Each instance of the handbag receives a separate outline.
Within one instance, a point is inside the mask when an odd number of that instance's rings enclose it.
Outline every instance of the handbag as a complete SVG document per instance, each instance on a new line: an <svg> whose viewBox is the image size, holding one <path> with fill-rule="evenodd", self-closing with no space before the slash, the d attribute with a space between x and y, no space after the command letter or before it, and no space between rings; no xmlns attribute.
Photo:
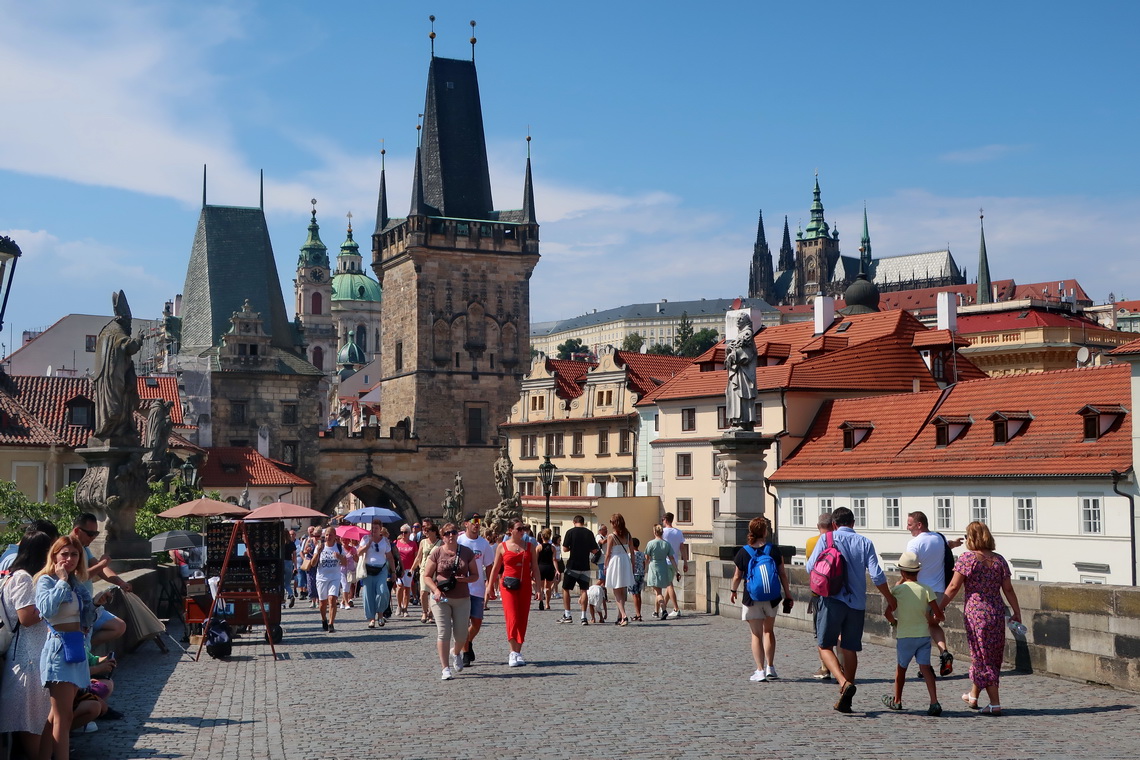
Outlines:
<svg viewBox="0 0 1140 760"><path fill-rule="evenodd" d="M380 574L384 568L381 566L376 566L364 564L364 568L368 576L376 576Z"/></svg>
<svg viewBox="0 0 1140 760"><path fill-rule="evenodd" d="M511 591L518 590L521 586L521 579L517 577L504 575L501 582L504 588Z"/></svg>
<svg viewBox="0 0 1140 760"><path fill-rule="evenodd" d="M436 581L437 588L443 593L450 591L456 587L457 581L454 574L458 571L459 563L459 555L457 551L451 567L451 577L445 579L441 581Z"/></svg>
<svg viewBox="0 0 1140 760"><path fill-rule="evenodd" d="M86 635L80 631L72 631L58 632L53 629L54 634L61 639L64 661L69 664L75 664L87 661L86 646Z"/></svg>

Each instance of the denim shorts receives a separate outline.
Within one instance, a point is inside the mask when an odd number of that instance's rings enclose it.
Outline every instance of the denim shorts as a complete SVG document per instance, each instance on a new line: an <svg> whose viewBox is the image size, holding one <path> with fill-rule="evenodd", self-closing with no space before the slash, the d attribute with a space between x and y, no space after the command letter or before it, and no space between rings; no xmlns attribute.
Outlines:
<svg viewBox="0 0 1140 760"><path fill-rule="evenodd" d="M896 640L897 660L897 665L904 668L908 666L912 659L919 665L930 665L931 649L931 640L929 636L913 637L900 638Z"/></svg>
<svg viewBox="0 0 1140 760"><path fill-rule="evenodd" d="M469 618L474 619L482 620L484 615L485 598L472 595L470 598L471 602Z"/></svg>
<svg viewBox="0 0 1140 760"><path fill-rule="evenodd" d="M816 627L818 647L829 649L837 645L846 650L856 652L861 651L861 642L864 626L865 610L857 610L832 597L819 597Z"/></svg>

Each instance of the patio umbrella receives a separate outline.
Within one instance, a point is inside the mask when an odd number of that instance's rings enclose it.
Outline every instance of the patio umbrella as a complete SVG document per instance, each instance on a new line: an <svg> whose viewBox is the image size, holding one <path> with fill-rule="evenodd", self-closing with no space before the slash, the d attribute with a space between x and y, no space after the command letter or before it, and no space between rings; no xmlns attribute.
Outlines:
<svg viewBox="0 0 1140 760"><path fill-rule="evenodd" d="M183 530L175 530L158 534L150 539L152 552L158 553L172 550L204 546L204 539L202 535L195 532Z"/></svg>
<svg viewBox="0 0 1140 760"><path fill-rule="evenodd" d="M369 535L369 531L363 529L354 525L341 525L336 528L335 532L342 539L359 541L365 536Z"/></svg>
<svg viewBox="0 0 1140 760"><path fill-rule="evenodd" d="M249 511L237 505L203 497L177 506L158 514L157 517L168 518L197 517L230 516L243 516Z"/></svg>
<svg viewBox="0 0 1140 760"><path fill-rule="evenodd" d="M344 520L351 523L394 522L398 522L403 519L401 515L390 509L372 506L354 510L345 515Z"/></svg>
<svg viewBox="0 0 1140 760"><path fill-rule="evenodd" d="M275 502L255 509L246 515L242 519L255 520L292 519L321 518L327 518L327 514L308 508L283 502Z"/></svg>

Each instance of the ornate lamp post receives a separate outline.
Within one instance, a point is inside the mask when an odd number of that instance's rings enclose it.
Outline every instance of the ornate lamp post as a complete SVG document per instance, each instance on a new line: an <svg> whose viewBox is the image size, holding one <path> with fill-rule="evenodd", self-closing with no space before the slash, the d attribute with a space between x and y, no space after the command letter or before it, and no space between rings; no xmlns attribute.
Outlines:
<svg viewBox="0 0 1140 760"><path fill-rule="evenodd" d="M6 236L0 236L0 284L3 294L0 304L0 330L2 328L16 264L22 253L18 245L10 238Z"/></svg>
<svg viewBox="0 0 1140 760"><path fill-rule="evenodd" d="M557 468L550 460L549 455L545 455L543 463L539 465L538 469L545 497L545 522L544 527L549 528L551 523L550 506L550 499L554 475Z"/></svg>

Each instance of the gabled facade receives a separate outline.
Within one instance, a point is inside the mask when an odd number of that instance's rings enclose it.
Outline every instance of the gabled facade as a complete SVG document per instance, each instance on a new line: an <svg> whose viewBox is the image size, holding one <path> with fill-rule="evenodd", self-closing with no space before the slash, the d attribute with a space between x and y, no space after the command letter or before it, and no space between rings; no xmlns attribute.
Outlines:
<svg viewBox="0 0 1140 760"><path fill-rule="evenodd" d="M975 380L921 393L829 400L820 409L802 442L770 477L779 501L775 512L781 543L801 546L814 534L818 513L844 505L856 513L856 530L871 537L888 566L900 556L910 538L905 519L913 510L926 513L932 529L952 537L962 536L969 521L986 522L1016 578L1051 582L1132 583L1129 500L1115 491L1119 481L1135 494L1132 442L1133 406L1129 368L1117 365ZM856 419L867 433L860 441L850 441L849 430Z"/></svg>
<svg viewBox="0 0 1140 760"><path fill-rule="evenodd" d="M266 458L253 449L246 447L214 447L206 450L205 461L199 469L199 487L206 491L218 491L222 499L238 504L247 488L251 509L279 501L307 507L311 506L312 483L296 475L287 464Z"/></svg>

